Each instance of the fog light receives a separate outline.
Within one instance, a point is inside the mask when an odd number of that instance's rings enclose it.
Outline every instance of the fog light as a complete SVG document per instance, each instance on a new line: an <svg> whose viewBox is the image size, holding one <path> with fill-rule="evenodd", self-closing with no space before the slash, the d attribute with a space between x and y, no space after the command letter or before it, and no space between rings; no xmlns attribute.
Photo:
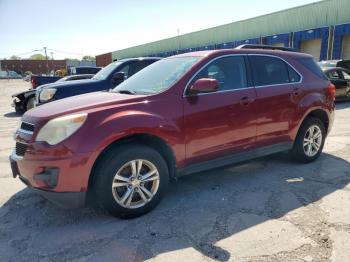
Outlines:
<svg viewBox="0 0 350 262"><path fill-rule="evenodd" d="M39 173L34 175L34 179L37 180L43 181L48 187L53 188L57 185L59 173L59 168L51 168L45 167L43 171L44 172Z"/></svg>

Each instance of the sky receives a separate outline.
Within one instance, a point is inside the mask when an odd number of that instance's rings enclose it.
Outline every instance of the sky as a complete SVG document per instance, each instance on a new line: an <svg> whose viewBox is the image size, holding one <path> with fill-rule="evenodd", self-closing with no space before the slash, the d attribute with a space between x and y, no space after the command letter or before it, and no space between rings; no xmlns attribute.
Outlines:
<svg viewBox="0 0 350 262"><path fill-rule="evenodd" d="M179 28L180 35L191 32L254 17L289 8L315 2L316 0L199 0L131 0L127 1L121 0L25 0L0 0L0 58L8 58L12 55L19 55L23 58L43 51L32 52L47 47L49 56L53 55L54 59L73 58L80 58L84 55L97 55L175 36Z"/></svg>

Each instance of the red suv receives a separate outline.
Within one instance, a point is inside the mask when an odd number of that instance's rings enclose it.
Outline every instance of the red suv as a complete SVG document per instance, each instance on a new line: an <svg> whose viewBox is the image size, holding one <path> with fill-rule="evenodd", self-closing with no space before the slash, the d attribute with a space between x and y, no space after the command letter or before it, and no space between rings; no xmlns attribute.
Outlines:
<svg viewBox="0 0 350 262"><path fill-rule="evenodd" d="M289 51L257 49L231 49L188 53L163 59L142 70L110 92L93 93L69 98L47 104L29 111L23 116L21 126L16 133L16 147L10 158L14 176L18 176L27 185L53 202L62 206L81 207L93 199L115 216L128 217L141 215L155 207L165 193L170 180L183 175L232 164L241 161L288 150L294 158L302 162L311 162L318 158L323 148L325 139L331 128L334 115L334 87L327 79L310 55Z"/></svg>

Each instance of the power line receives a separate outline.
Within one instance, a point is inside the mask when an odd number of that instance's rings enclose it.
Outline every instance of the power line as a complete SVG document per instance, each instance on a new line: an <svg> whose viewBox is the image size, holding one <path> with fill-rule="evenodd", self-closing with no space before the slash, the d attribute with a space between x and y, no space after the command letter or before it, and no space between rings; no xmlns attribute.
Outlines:
<svg viewBox="0 0 350 262"><path fill-rule="evenodd" d="M51 49L49 48L47 49L55 52L64 53L68 54L79 55L83 56L85 54L80 53L70 52L59 50Z"/></svg>
<svg viewBox="0 0 350 262"><path fill-rule="evenodd" d="M42 47L41 49L37 49L32 51L29 51L24 53L8 56L9 59L12 56L16 56L20 57L26 55L36 52L44 52L44 50ZM75 55L83 56L85 54L79 53L71 52L59 50L48 48L46 49L48 50L60 53L64 53L68 54Z"/></svg>
<svg viewBox="0 0 350 262"><path fill-rule="evenodd" d="M21 54L13 55L11 56L18 56L18 57L32 53L40 51L42 51L42 49L37 49L39 50L35 50L27 52ZM10 55L9 57L11 57Z"/></svg>

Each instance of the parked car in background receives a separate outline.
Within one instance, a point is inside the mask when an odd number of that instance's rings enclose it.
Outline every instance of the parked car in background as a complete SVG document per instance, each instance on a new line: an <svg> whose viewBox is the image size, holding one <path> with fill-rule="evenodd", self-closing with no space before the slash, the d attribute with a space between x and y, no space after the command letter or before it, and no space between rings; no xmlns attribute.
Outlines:
<svg viewBox="0 0 350 262"><path fill-rule="evenodd" d="M68 73L69 75L73 75L80 74L78 75L87 74L95 74L101 70L103 68L101 67L83 66L79 66L81 67L72 67L68 69Z"/></svg>
<svg viewBox="0 0 350 262"><path fill-rule="evenodd" d="M35 103L35 97L36 91L35 89L31 89L24 92L22 92L12 95L13 102L12 105L17 113L23 113L28 110L34 107ZM57 80L56 82L61 82L77 80L88 79L92 78L95 75L91 74L85 74L83 75L73 75L64 77ZM46 85L39 87L40 88L44 86Z"/></svg>
<svg viewBox="0 0 350 262"><path fill-rule="evenodd" d="M38 106L53 101L72 96L93 92L109 90L113 88L142 69L161 59L162 58L146 57L144 58L135 58L125 59L112 63L105 67L95 75L91 79L71 82L50 84L38 89L36 93L36 105Z"/></svg>
<svg viewBox="0 0 350 262"><path fill-rule="evenodd" d="M332 68L337 67L344 68L350 70L350 60L325 60L327 61L322 61L318 62L319 66L322 68Z"/></svg>
<svg viewBox="0 0 350 262"><path fill-rule="evenodd" d="M62 206L78 207L85 205L87 199L96 201L115 216L132 217L141 215L153 209L167 191L169 180L180 176L226 165L282 151L289 151L296 160L306 163L316 160L321 154L326 137L332 126L334 114L334 85L330 83L314 60L312 56L296 52L249 49L242 48L188 53L163 59L142 70L116 87L112 92L101 92L76 96L35 108L23 115L21 127L16 131L16 147L10 158L14 177L19 177L25 184L52 201ZM108 78L112 87L113 76L119 76L123 61L111 64L99 72L95 81ZM123 75L130 72L125 68ZM59 94L59 86L54 93Z"/></svg>
<svg viewBox="0 0 350 262"><path fill-rule="evenodd" d="M0 71L0 79L20 79L23 77L14 71Z"/></svg>
<svg viewBox="0 0 350 262"><path fill-rule="evenodd" d="M8 79L8 75L7 71L0 71L0 79Z"/></svg>
<svg viewBox="0 0 350 262"><path fill-rule="evenodd" d="M33 75L31 76L31 80L32 88L34 89L42 85L46 84L53 83L63 77L61 76L43 76ZM102 69L100 68L102 67L88 67L85 66L81 67L75 67L70 69L68 73L70 73L67 75L87 74L95 74Z"/></svg>
<svg viewBox="0 0 350 262"><path fill-rule="evenodd" d="M322 67L322 69L330 81L335 85L336 89L336 93L335 94L337 102L339 100L349 100L350 98L350 70L344 68L338 67Z"/></svg>
<svg viewBox="0 0 350 262"><path fill-rule="evenodd" d="M24 81L29 82L31 79L31 75L25 75L23 78Z"/></svg>

